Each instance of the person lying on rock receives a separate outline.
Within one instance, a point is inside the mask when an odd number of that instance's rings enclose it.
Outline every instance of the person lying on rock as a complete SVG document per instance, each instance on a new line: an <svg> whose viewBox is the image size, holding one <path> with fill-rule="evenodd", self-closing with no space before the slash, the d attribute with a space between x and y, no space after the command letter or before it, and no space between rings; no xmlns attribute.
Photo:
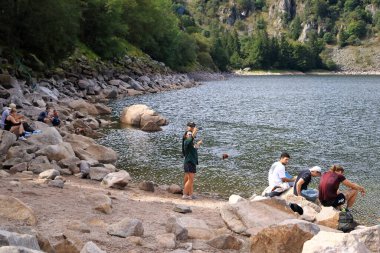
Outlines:
<svg viewBox="0 0 380 253"><path fill-rule="evenodd" d="M13 133L21 140L25 140L25 137L23 137L25 133L23 125L23 120L19 119L20 120L16 120L17 116L17 113L16 108L11 108L10 113L6 118L5 120L4 129Z"/></svg>
<svg viewBox="0 0 380 253"><path fill-rule="evenodd" d="M312 177L317 177L321 176L321 169L319 166L315 166L311 168L301 171L298 175L294 185L294 195L298 196L302 196L306 198L308 200L314 202L318 196L318 191L314 189L308 189L308 186L312 179Z"/></svg>
<svg viewBox="0 0 380 253"><path fill-rule="evenodd" d="M359 185L348 180L344 175L344 170L342 166L338 165L333 165L330 170L323 174L320 181L319 188L319 200L323 206L330 206L334 207L338 209L342 209L345 202L347 202L347 210L353 206L355 202L358 192L362 192L361 193L363 197L365 194L365 188ZM350 189L344 192L339 191L339 187L341 183Z"/></svg>
<svg viewBox="0 0 380 253"><path fill-rule="evenodd" d="M283 152L280 157L280 160L272 164L272 165L268 173L268 181L269 185L265 190L265 196L273 197L274 196L278 196L286 190L290 188L291 187L290 183L292 183L295 181L295 177L287 176L286 173L285 165L287 165L289 161L290 157L290 156L287 152Z"/></svg>

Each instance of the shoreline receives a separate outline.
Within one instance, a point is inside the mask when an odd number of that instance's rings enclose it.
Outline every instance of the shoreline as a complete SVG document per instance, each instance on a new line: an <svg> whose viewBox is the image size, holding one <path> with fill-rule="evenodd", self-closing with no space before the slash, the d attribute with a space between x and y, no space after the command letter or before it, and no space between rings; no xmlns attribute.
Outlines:
<svg viewBox="0 0 380 253"><path fill-rule="evenodd" d="M291 75L298 76L296 75L313 76L380 76L380 71L356 72L357 71L317 71L319 70L307 72L295 71L270 70L266 71L267 70L247 71L235 70L232 74L232 75L241 76L282 76Z"/></svg>

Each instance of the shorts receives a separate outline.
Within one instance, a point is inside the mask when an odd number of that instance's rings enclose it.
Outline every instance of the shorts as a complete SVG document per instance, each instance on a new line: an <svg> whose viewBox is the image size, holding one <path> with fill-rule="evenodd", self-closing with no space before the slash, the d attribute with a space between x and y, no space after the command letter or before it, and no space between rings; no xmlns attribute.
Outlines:
<svg viewBox="0 0 380 253"><path fill-rule="evenodd" d="M185 163L184 166L184 172L187 173L196 173L196 165L195 165L192 163Z"/></svg>
<svg viewBox="0 0 380 253"><path fill-rule="evenodd" d="M346 200L345 195L343 193L339 193L336 198L335 200L321 201L321 204L324 206L329 206L336 207L340 206L344 204Z"/></svg>

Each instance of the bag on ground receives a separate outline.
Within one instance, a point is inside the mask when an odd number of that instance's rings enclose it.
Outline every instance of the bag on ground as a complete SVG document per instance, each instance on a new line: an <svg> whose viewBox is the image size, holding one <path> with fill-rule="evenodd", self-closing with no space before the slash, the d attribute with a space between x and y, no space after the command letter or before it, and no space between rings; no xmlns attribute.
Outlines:
<svg viewBox="0 0 380 253"><path fill-rule="evenodd" d="M344 232L345 233L349 232L355 229L356 224L354 221L354 219L352 213L348 211L341 211L339 214L338 226L338 230L340 230Z"/></svg>

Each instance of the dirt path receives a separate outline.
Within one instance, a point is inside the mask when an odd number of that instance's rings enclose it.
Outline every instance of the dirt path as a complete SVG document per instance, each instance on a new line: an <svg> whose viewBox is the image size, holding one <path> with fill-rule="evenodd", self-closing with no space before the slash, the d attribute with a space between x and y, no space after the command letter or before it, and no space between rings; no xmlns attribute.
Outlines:
<svg viewBox="0 0 380 253"><path fill-rule="evenodd" d="M155 192L146 192L138 189L137 185L130 185L125 190L105 189L101 187L97 181L79 179L73 176L66 177L67 180L63 189L48 186L38 181L36 176L24 176L17 174L0 180L0 194L16 197L31 207L37 216L38 222L34 228L50 241L54 245L62 238L62 234L72 240L80 242L74 243L79 246L88 241L93 241L103 250L109 252L168 252L172 251L158 248L155 237L159 234L166 233L165 226L169 217L173 215L179 217L186 215L198 219L204 220L210 228L224 234L231 233L226 227L217 209L226 203L225 202L202 197L195 200L183 200L180 195L175 195L157 188ZM119 221L126 217L139 219L143 222L144 232L143 238L121 238L108 235L107 230L108 225ZM112 200L112 214L104 214L94 209L94 204L89 196L98 193L108 195ZM220 251L196 240L189 240L182 242L178 248L187 248L191 245L194 252L237 252L235 251ZM174 206L178 204L189 205L193 212L185 215L173 211ZM24 227L21 223L0 218L1 227ZM89 233L84 231L89 229Z"/></svg>

